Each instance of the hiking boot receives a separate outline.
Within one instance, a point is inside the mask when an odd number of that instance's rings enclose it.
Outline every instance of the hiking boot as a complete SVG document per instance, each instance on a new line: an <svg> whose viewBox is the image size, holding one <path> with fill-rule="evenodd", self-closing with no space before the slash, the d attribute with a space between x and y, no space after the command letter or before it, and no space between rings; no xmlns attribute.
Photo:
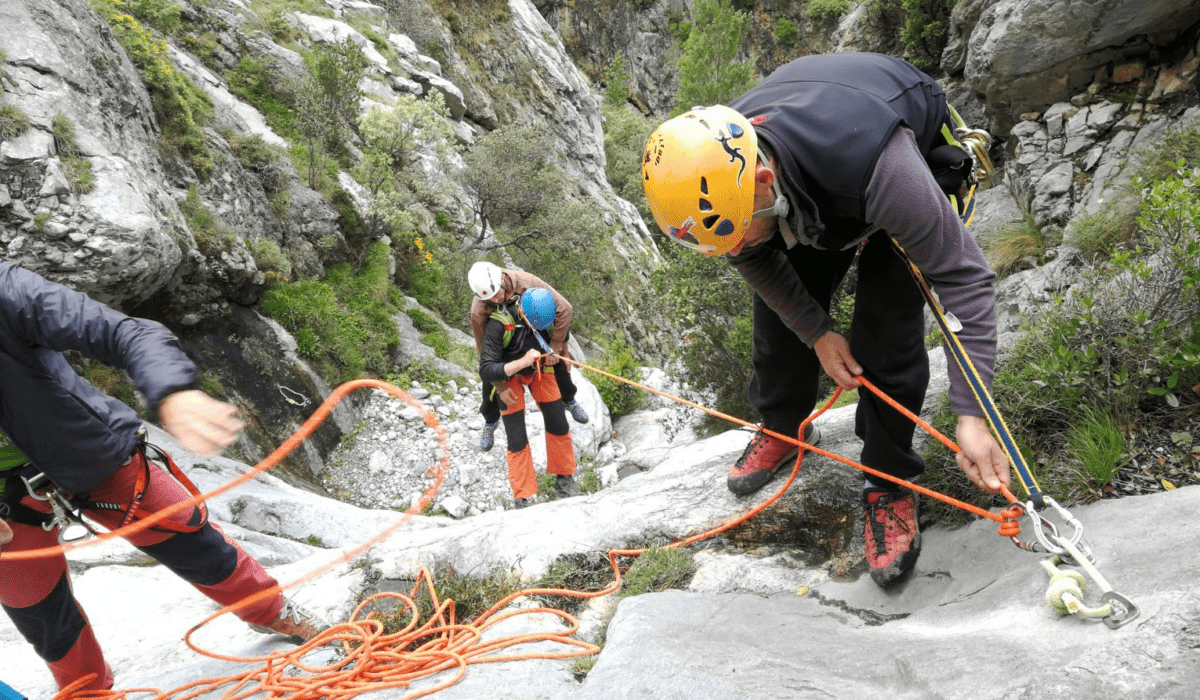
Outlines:
<svg viewBox="0 0 1200 700"><path fill-rule="evenodd" d="M910 572L915 564L920 552L921 539L918 526L919 502L915 493L907 488L894 491L872 487L863 490L865 552L872 578L878 586L885 587L895 582Z"/></svg>
<svg viewBox="0 0 1200 700"><path fill-rule="evenodd" d="M483 451L488 451L494 446L494 434L498 423L485 423L481 431L480 442L480 449Z"/></svg>
<svg viewBox="0 0 1200 700"><path fill-rule="evenodd" d="M556 475L554 490L560 497L566 498L578 496L582 495L582 492L572 476L568 475Z"/></svg>
<svg viewBox="0 0 1200 700"><path fill-rule="evenodd" d="M581 405L575 400L564 404L572 418L578 423L585 424L589 422L589 416Z"/></svg>
<svg viewBox="0 0 1200 700"><path fill-rule="evenodd" d="M532 498L519 498L514 501L514 509L522 509L532 505Z"/></svg>
<svg viewBox="0 0 1200 700"><path fill-rule="evenodd" d="M730 491L738 495L746 495L752 493L768 483L779 468L797 456L798 448L793 444L759 431L753 437L743 453L728 474L727 485ZM816 445L820 439L820 432L812 423L805 428L804 441L811 445Z"/></svg>
<svg viewBox="0 0 1200 700"><path fill-rule="evenodd" d="M292 643L298 645L310 640L318 635L327 626L314 615L303 608L292 599L285 599L284 604L277 619L269 623L261 625L255 624L249 624L252 630L265 634L275 634L284 636Z"/></svg>

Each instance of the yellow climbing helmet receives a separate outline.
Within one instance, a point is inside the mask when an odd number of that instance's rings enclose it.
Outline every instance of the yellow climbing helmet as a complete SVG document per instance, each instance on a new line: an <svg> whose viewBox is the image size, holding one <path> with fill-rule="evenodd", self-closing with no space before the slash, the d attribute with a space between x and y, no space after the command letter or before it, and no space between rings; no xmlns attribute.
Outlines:
<svg viewBox="0 0 1200 700"><path fill-rule="evenodd" d="M725 105L698 107L665 122L651 135L644 150L642 166L643 183L650 208L657 224L673 241L708 255L725 254L743 239L754 212L755 172L757 161L757 139L754 129L743 115Z"/></svg>

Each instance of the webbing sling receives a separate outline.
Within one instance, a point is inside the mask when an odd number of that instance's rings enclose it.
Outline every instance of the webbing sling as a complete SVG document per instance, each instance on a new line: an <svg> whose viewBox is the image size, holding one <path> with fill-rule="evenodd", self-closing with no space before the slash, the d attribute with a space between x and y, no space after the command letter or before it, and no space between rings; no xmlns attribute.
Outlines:
<svg viewBox="0 0 1200 700"><path fill-rule="evenodd" d="M962 373L1006 454L1013 469L1024 486L1035 509L1040 510L1045 507L1041 491L995 404L982 378L976 369L956 333L962 329L961 323L951 314L946 312L926 282L918 267L914 264L900 244L889 237L897 252L907 264L909 271L930 307L955 361Z"/></svg>

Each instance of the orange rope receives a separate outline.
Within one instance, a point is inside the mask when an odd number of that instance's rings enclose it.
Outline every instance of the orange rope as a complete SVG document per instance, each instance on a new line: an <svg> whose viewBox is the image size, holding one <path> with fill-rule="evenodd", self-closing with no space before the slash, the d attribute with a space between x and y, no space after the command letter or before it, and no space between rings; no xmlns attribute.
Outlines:
<svg viewBox="0 0 1200 700"><path fill-rule="evenodd" d="M469 664L536 659L562 659L597 654L600 647L570 637L579 629L578 621L566 612L548 607L503 611L511 602L525 596L556 595L588 599L607 595L621 588L622 575L618 557L636 557L649 549L613 549L607 554L615 579L601 590L589 592L550 588L526 589L505 597L468 624L456 622L453 600L440 601L429 570L422 569L409 596L384 592L363 600L345 623L334 625L299 647L256 657L227 656L199 648L191 639L193 633L217 617L279 592L271 589L224 608L190 628L184 642L197 653L212 658L260 665L243 673L199 680L164 693L156 689L140 688L112 691L82 691L91 675L63 688L53 700L127 700L131 694L152 694L152 700L190 700L226 687L222 700L241 700L264 694L271 698L340 700L387 688L408 688L413 681L456 668L458 672L437 685L402 696L406 700L430 695L461 681ZM396 523L327 564L281 587L286 589L326 573L339 564L350 561L393 534L434 497L449 467L449 451L446 432L435 417L402 390L378 380L354 380L337 387L295 434L250 471L219 488L96 538L96 542L142 530L173 513L230 490L272 467L310 435L349 392L360 387L381 388L422 412L428 426L436 428L442 453L432 486ZM763 430L800 448L788 478L770 498L723 524L666 546L677 549L717 535L747 521L777 501L793 484L806 451L811 451L1002 524L1000 534L1014 537L1020 530L1014 519L1024 512L1019 505L998 515L878 471L786 435ZM538 613L554 614L569 623L565 630L509 636L483 642L483 631L514 617ZM404 629L386 634L376 612L364 613L367 607L384 598L398 598L412 618ZM744 426L754 428L753 424L567 358L558 359ZM957 453L960 447L860 377L861 383ZM343 654L327 666L314 666L304 661L308 654L331 643L339 644ZM536 642L554 642L575 648L550 653L500 653L517 646ZM19 559L49 556L87 546L87 542L9 554L4 558ZM433 617L419 625L416 598L423 586L434 608ZM799 426L799 434L840 397L841 389ZM1017 498L1003 488L1004 497L1015 504ZM1004 531L1016 527L1011 535Z"/></svg>
<svg viewBox="0 0 1200 700"><path fill-rule="evenodd" d="M715 417L755 429L801 448L797 458L797 469L805 449L842 463L876 477L882 478L981 517L1001 523L1000 534L1005 537L1015 537L1021 532L1017 519L1025 512L1015 495L1006 487L1001 486L1001 493L1013 506L996 514L965 502L871 468L842 456L805 443L800 439L757 426L746 421L700 405L591 366L566 358L559 359L612 379L697 409ZM962 449L953 441L931 425L885 394L866 378L858 375L858 380L869 390L957 454ZM840 386L825 404L802 422L798 434L802 436L807 425L830 408L842 392Z"/></svg>

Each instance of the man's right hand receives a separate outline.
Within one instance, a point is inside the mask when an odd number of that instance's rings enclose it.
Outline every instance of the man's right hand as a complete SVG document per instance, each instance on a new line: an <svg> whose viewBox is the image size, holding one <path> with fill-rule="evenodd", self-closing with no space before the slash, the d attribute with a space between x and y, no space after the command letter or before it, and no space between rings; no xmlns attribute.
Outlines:
<svg viewBox="0 0 1200 700"><path fill-rule="evenodd" d="M0 520L0 545L4 545L10 543L13 538L13 533L7 522L3 520Z"/></svg>
<svg viewBox="0 0 1200 700"><path fill-rule="evenodd" d="M828 331L812 346L825 372L844 390L849 390L862 386L856 377L864 372L861 367L851 354L848 343L844 337L832 331Z"/></svg>

